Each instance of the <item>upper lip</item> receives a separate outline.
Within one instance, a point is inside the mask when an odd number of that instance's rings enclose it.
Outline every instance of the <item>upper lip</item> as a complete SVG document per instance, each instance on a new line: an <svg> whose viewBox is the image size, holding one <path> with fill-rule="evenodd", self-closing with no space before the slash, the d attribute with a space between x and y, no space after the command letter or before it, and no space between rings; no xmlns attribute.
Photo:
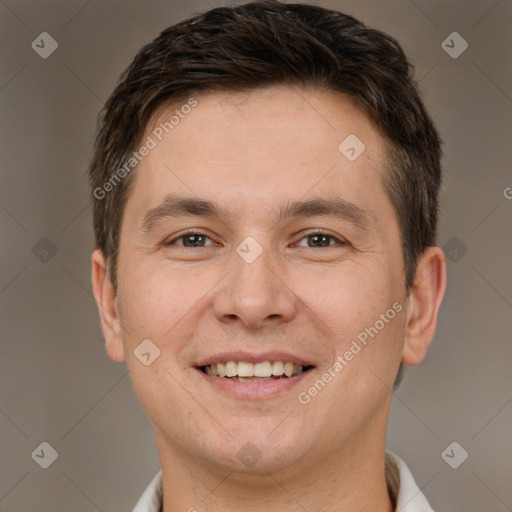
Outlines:
<svg viewBox="0 0 512 512"><path fill-rule="evenodd" d="M296 355L280 351L272 351L259 353L244 351L236 351L234 352L226 352L218 353L214 355L206 357L194 366L201 367L218 363L224 363L230 361L256 363L267 361L273 362L276 361L291 362L296 365L307 366L314 366L312 363L305 359Z"/></svg>

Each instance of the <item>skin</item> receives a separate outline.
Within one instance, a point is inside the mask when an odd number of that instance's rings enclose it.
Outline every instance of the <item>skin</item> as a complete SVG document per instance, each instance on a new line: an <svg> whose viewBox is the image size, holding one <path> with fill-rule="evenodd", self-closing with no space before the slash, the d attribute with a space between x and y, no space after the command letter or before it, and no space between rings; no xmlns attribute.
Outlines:
<svg viewBox="0 0 512 512"><path fill-rule="evenodd" d="M117 290L112 289L104 256L98 249L92 254L92 279L108 353L113 360L127 363L137 397L152 422L164 480L164 511L303 511L393 511L384 476L385 435L394 382L400 361L411 366L421 362L432 339L446 283L444 255L439 247L429 247L419 260L413 288L407 293L398 220L382 183L386 156L384 139L366 117L341 93L273 87L242 93L207 93L197 96L198 105L141 161L125 208L121 228ZM294 388L271 398L242 400L217 390L194 367L199 361L220 352L243 349L254 354L278 349L300 356L316 366ZM147 211L159 205L169 193L212 201L227 210L232 217L165 217L144 233L140 227ZM364 228L347 219L324 215L278 219L279 206L289 201L340 197L366 211L368 222ZM306 406L298 402L298 393L309 389L350 346L355 337L378 320L396 302L403 308ZM356 134L367 148L353 163L337 149L348 134ZM162 352L149 367L142 364L133 353L143 339L150 339ZM250 235L264 250L250 265L237 254L235 248ZM254 445L262 456L252 468L242 464L236 454L247 443ZM160 109L147 128L145 137L174 111L175 105ZM197 247L179 236L189 227L207 236ZM332 236L323 248L313 236L320 231Z"/></svg>

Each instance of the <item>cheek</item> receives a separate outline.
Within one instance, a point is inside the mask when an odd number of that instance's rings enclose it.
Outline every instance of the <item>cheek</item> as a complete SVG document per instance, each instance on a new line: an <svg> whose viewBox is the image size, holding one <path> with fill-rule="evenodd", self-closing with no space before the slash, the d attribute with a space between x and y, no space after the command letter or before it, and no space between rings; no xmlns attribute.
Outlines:
<svg viewBox="0 0 512 512"><path fill-rule="evenodd" d="M199 280L179 279L172 278L178 273L164 272L155 268L150 271L138 270L128 272L126 268L119 274L118 309L120 320L123 326L123 343L125 347L126 362L137 398L147 414L155 424L164 424L169 411L181 410L180 417L186 416L192 408L190 397L181 387L179 383L183 381L183 376L180 372L181 361L195 322L189 322L195 308L205 292L205 285L196 283ZM151 361L149 365L145 365L137 356L139 345L149 339L157 347L157 351L149 344L149 349ZM158 354L154 359L152 354Z"/></svg>
<svg viewBox="0 0 512 512"><path fill-rule="evenodd" d="M302 272L293 277L293 288L301 300L307 304L309 310L318 321L323 323L331 329L331 333L335 333L340 342L350 340L367 327L374 324L400 297L396 286L388 273L377 265L357 264L352 261L333 270L327 268L322 271L313 273L306 273Z"/></svg>
<svg viewBox="0 0 512 512"><path fill-rule="evenodd" d="M195 275L190 275L185 271L179 271L155 267L144 269L144 265L136 267L120 276L119 302L121 306L120 314L128 329L140 336L154 338L163 342L164 337L170 337L173 329L196 308L200 308L202 299L211 287L206 273Z"/></svg>
<svg viewBox="0 0 512 512"><path fill-rule="evenodd" d="M329 272L323 276L317 275L305 280L298 275L294 290L301 294L313 322L327 334L324 341L332 350L332 355L326 363L324 371L332 370L333 361L338 361L335 382L331 389L345 394L349 388L353 395L370 397L375 390L374 385L382 388L379 392L387 389L380 381L385 382L388 388L392 387L403 344L405 319L405 295L401 287L396 284L401 282L392 272L382 268L380 264L368 265L349 264L344 268L338 268L336 272Z"/></svg>

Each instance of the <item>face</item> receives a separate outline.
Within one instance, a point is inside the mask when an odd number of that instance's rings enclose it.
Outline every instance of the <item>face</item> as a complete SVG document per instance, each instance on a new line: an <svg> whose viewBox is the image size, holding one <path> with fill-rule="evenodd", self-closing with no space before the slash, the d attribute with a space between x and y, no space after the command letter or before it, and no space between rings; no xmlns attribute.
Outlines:
<svg viewBox="0 0 512 512"><path fill-rule="evenodd" d="M107 348L112 358L127 362L136 394L153 424L159 444L176 453L185 452L209 466L243 470L242 455L247 454L259 460L253 470L269 471L304 464L321 464L348 447L362 446L373 434L384 435L392 388L403 350L408 308L398 220L384 188L386 148L381 135L347 97L336 93L276 87L244 93L210 93L196 96L197 105L160 141L151 132L174 113L176 106L161 110L147 128L144 140L150 135L157 143L139 164L125 208L121 229L115 314L120 327L115 335L108 335ZM147 367L136 357L137 347L147 339L161 352Z"/></svg>

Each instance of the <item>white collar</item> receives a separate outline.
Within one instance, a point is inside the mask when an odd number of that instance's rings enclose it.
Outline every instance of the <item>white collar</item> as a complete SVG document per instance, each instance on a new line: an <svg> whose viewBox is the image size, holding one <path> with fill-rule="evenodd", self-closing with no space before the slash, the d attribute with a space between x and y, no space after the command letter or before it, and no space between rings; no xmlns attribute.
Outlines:
<svg viewBox="0 0 512 512"><path fill-rule="evenodd" d="M427 500L417 485L412 474L403 460L391 451L386 450L386 478L389 490L395 498L396 503L395 512L434 512Z"/></svg>
<svg viewBox="0 0 512 512"><path fill-rule="evenodd" d="M386 478L389 490L396 499L396 512L434 512L422 492L417 486L413 477L405 462L391 451L386 450ZM144 492L132 512L160 512L162 505L163 492L162 479L162 472L159 471Z"/></svg>

